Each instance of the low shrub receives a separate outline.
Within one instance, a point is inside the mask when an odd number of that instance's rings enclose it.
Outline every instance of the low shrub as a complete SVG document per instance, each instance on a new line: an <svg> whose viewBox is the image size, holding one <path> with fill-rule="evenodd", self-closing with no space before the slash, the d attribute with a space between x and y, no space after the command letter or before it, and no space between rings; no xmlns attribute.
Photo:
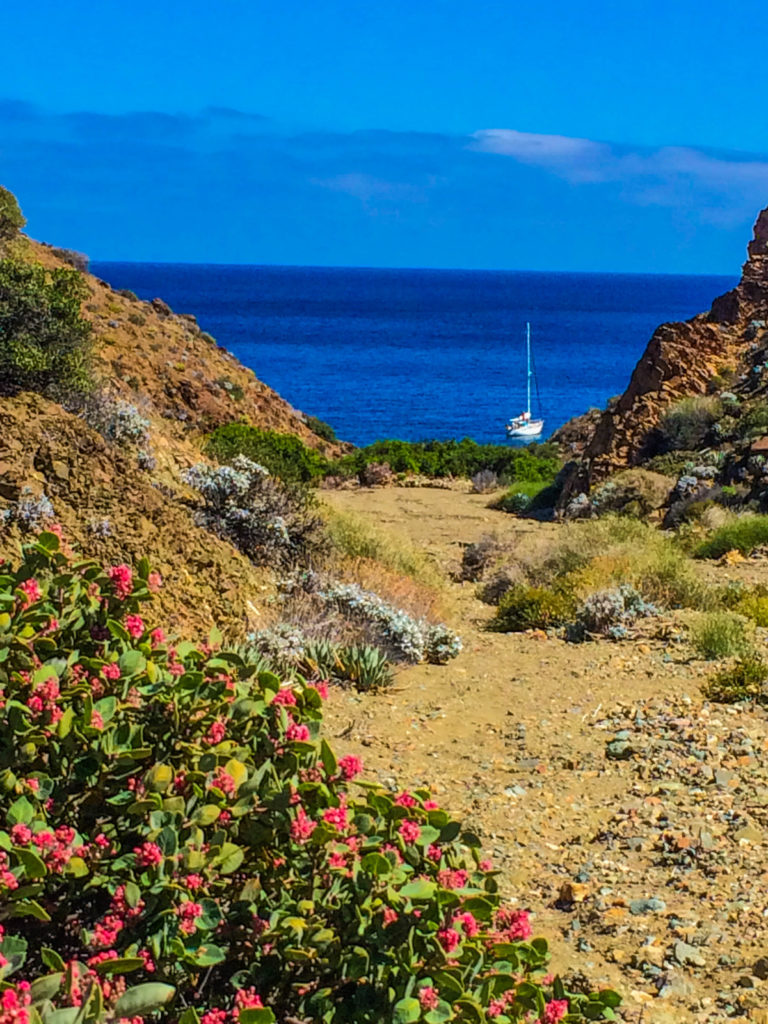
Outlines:
<svg viewBox="0 0 768 1024"><path fill-rule="evenodd" d="M768 402L760 400L751 405L748 409L743 412L737 426L737 435L744 440L750 440L768 433Z"/></svg>
<svg viewBox="0 0 768 1024"><path fill-rule="evenodd" d="M403 610L392 606L378 595L353 583L332 582L317 591L318 596L323 600L331 603L347 614L370 625L377 640L377 644L399 659L414 663L426 660L435 663L444 663L458 655L462 648L461 639L443 624L433 625L422 619L416 619Z"/></svg>
<svg viewBox="0 0 768 1024"><path fill-rule="evenodd" d="M307 427L320 438L332 443L337 441L337 437L334 428L327 423L315 416L306 416L304 421Z"/></svg>
<svg viewBox="0 0 768 1024"><path fill-rule="evenodd" d="M723 414L722 404L716 396L695 396L682 399L665 414L660 423L659 428L665 448L669 450L695 450L703 445L707 438L713 425Z"/></svg>
<svg viewBox="0 0 768 1024"><path fill-rule="evenodd" d="M308 565L327 550L327 541L322 518L318 511L316 500L307 488L277 480L270 476L266 469L243 456L235 456L231 466L213 467L199 463L186 472L185 481L202 495L204 505L196 511L196 522L218 535L227 538L256 564L277 567Z"/></svg>
<svg viewBox="0 0 768 1024"><path fill-rule="evenodd" d="M758 656L753 654L738 658L733 665L722 669L711 676L702 687L702 693L707 699L721 703L734 703L742 701L753 701L757 703L768 703L768 692L765 687L768 680L768 665Z"/></svg>
<svg viewBox="0 0 768 1024"><path fill-rule="evenodd" d="M555 446L547 444L533 444L521 449L516 449L506 445L481 445L468 438L461 440L410 442L395 440L382 440L344 456L331 464L330 473L348 478L360 475L365 466L372 462L388 464L394 473L409 473L434 478L452 477L471 478L481 470L488 470L509 481L521 480L532 481L551 480L559 470L561 463Z"/></svg>
<svg viewBox="0 0 768 1024"><path fill-rule="evenodd" d="M590 496L593 508L598 515L612 513L643 518L660 508L666 501L671 490L669 478L659 473L654 473L644 469L637 468L627 470L618 474L595 489Z"/></svg>
<svg viewBox="0 0 768 1024"><path fill-rule="evenodd" d="M221 645L215 630L204 644L172 643L142 615L142 605L158 582L148 565L102 567L64 556L58 535L44 532L0 578L0 686L6 710L2 720L0 810L4 1008L9 1020L98 1023L153 1014L157 1023L258 1024L290 1020L329 1024L429 1021L478 1022L502 1009L506 1021L615 1019L616 993L573 994L549 974L546 942L532 938L527 912L502 905L494 873L475 836L436 805L427 789L392 794L375 783L355 784L362 763L351 755L339 758L321 736L323 686L288 686Z"/></svg>
<svg viewBox="0 0 768 1024"><path fill-rule="evenodd" d="M121 289L117 291L117 294L133 302L138 302L139 299L135 292L130 289Z"/></svg>
<svg viewBox="0 0 768 1024"><path fill-rule="evenodd" d="M567 638L573 641L581 641L594 636L601 636L614 640L625 639L629 634L629 629L638 619L659 614L656 606L646 601L631 584L623 584L616 588L598 591L588 596L578 608L574 621L568 625Z"/></svg>
<svg viewBox="0 0 768 1024"><path fill-rule="evenodd" d="M751 652L752 638L748 622L744 617L729 611L721 611L704 614L690 626L690 640L696 654L700 657L711 660L735 656L743 656Z"/></svg>
<svg viewBox="0 0 768 1024"><path fill-rule="evenodd" d="M337 554L350 560L361 559L375 561L389 569L410 577L428 586L438 587L442 585L442 577L434 565L421 550L415 548L406 537L373 525L367 520L356 514L327 507L325 511L325 525L330 544Z"/></svg>
<svg viewBox="0 0 768 1024"><path fill-rule="evenodd" d="M489 469L483 469L473 475L471 479L472 489L472 493L483 494L488 493L498 488L499 485L496 473Z"/></svg>
<svg viewBox="0 0 768 1024"><path fill-rule="evenodd" d="M361 692L377 691L385 688L393 682L393 674L391 665L385 654L377 648L370 645L359 645L340 649L337 656L337 666L334 677L342 681L349 681Z"/></svg>
<svg viewBox="0 0 768 1024"><path fill-rule="evenodd" d="M88 273L90 261L89 257L85 254L76 250L62 247L51 247L52 254L81 273Z"/></svg>
<svg viewBox="0 0 768 1024"><path fill-rule="evenodd" d="M308 447L296 436L256 428L242 422L227 424L218 428L208 436L204 449L206 454L222 463L230 463L236 456L241 455L265 467L272 476L287 481L307 483L320 478L328 471L328 460L318 452Z"/></svg>
<svg viewBox="0 0 768 1024"><path fill-rule="evenodd" d="M360 482L364 487L386 486L392 483L395 478L395 475L387 462L383 463L371 462L364 466L360 472L359 477Z"/></svg>
<svg viewBox="0 0 768 1024"><path fill-rule="evenodd" d="M22 213L15 195L7 189L0 185L0 243L12 240L25 225L26 221Z"/></svg>
<svg viewBox="0 0 768 1024"><path fill-rule="evenodd" d="M496 534L483 534L478 541L467 544L463 549L461 568L459 575L459 581L479 582L489 570L498 566L505 553L507 547Z"/></svg>
<svg viewBox="0 0 768 1024"><path fill-rule="evenodd" d="M698 558L718 558L730 551L737 550L743 555L751 555L756 549L768 544L768 515L743 515L715 530L713 534L698 547L695 553Z"/></svg>
<svg viewBox="0 0 768 1024"><path fill-rule="evenodd" d="M490 507L496 508L509 513L518 514L550 507L554 507L560 492L552 480L545 480L535 481L519 481L512 484L500 498L491 503Z"/></svg>
<svg viewBox="0 0 768 1024"><path fill-rule="evenodd" d="M762 628L768 628L768 589L761 586L753 589L743 594L733 606L733 610L749 619Z"/></svg>
<svg viewBox="0 0 768 1024"><path fill-rule="evenodd" d="M47 391L51 389L80 392L92 390L91 357L91 324L80 315L80 306L87 292L80 274L73 270L58 269L48 270L40 265L13 259L1 259L0 267L0 393L13 393L20 390Z"/></svg>
<svg viewBox="0 0 768 1024"><path fill-rule="evenodd" d="M88 397L82 407L81 414L86 422L108 440L119 445L143 445L149 440L150 421L142 415L135 406L105 391Z"/></svg>
<svg viewBox="0 0 768 1024"><path fill-rule="evenodd" d="M501 597L496 613L489 623L488 628L496 632L520 632L530 629L547 629L563 626L573 618L576 608L573 596L560 589L556 590L547 588L519 585L514 587Z"/></svg>
<svg viewBox="0 0 768 1024"><path fill-rule="evenodd" d="M50 500L44 492L36 495L28 486L22 490L20 497L11 503L0 514L0 522L7 526L16 525L23 534L38 532L55 518L54 508Z"/></svg>
<svg viewBox="0 0 768 1024"><path fill-rule="evenodd" d="M700 452L688 450L679 450L656 455L644 463L643 468L650 472L671 477L677 478L698 463L702 457Z"/></svg>

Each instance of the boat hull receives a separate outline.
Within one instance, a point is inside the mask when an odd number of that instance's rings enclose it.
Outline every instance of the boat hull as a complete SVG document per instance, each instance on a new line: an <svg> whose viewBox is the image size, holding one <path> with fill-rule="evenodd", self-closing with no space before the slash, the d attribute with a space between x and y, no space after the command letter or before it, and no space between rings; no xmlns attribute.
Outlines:
<svg viewBox="0 0 768 1024"><path fill-rule="evenodd" d="M538 436L543 432L544 420L532 420L518 426L514 426L508 423L506 429L508 437L533 437Z"/></svg>

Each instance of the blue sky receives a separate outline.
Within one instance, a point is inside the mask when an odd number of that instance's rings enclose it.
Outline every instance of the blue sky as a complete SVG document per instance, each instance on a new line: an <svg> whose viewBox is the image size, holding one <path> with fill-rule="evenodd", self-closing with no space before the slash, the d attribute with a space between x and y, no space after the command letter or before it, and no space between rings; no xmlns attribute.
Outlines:
<svg viewBox="0 0 768 1024"><path fill-rule="evenodd" d="M18 43L5 47L0 85L0 181L18 193L34 236L83 249L94 258L349 265L439 266L734 273L742 261L754 215L768 203L768 110L758 41L768 35L768 4L645 0L528 3L454 0L389 0L368 5L340 0L210 0L58 3L43 1L3 11L4 34Z"/></svg>

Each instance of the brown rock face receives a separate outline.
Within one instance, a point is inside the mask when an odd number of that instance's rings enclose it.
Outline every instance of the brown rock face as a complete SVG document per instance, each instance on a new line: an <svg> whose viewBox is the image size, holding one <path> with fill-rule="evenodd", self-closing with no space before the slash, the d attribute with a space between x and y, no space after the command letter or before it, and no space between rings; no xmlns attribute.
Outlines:
<svg viewBox="0 0 768 1024"><path fill-rule="evenodd" d="M768 211L767 207L758 217L739 286L714 300L710 313L698 315L687 322L662 324L654 333L643 355L636 366L626 390L618 402L601 416L590 441L566 482L561 499L561 505L580 492L588 492L591 486L619 470L636 465L649 455L658 423L669 407L684 397L704 394L712 377L724 366L735 367L748 349L749 339L744 336L749 323L756 319L768 319Z"/></svg>

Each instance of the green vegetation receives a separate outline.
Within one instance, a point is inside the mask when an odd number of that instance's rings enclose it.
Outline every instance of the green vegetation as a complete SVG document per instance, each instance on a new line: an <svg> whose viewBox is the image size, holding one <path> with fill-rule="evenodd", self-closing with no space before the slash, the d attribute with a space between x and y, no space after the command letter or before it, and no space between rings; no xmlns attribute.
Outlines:
<svg viewBox="0 0 768 1024"><path fill-rule="evenodd" d="M715 611L701 616L690 628L691 643L698 656L710 660L736 656L744 656L751 652L751 634L750 625L744 617L730 611Z"/></svg>
<svg viewBox="0 0 768 1024"><path fill-rule="evenodd" d="M531 445L521 450L503 445L479 444L466 437L462 440L412 442L385 440L357 450L332 463L331 472L348 477L360 474L366 466L372 463L387 463L394 473L411 473L436 478L453 477L470 478L482 470L488 470L509 481L551 481L562 466L555 447L547 444Z"/></svg>
<svg viewBox="0 0 768 1024"><path fill-rule="evenodd" d="M351 559L368 559L376 562L388 569L409 577L428 586L438 586L443 582L440 573L422 551L413 547L407 539L391 532L376 528L368 520L353 513L328 508L325 514L326 529L331 544L336 552L343 557Z"/></svg>
<svg viewBox="0 0 768 1024"><path fill-rule="evenodd" d="M307 416L305 419L306 426L320 438L329 442L337 442L336 433L332 426L315 416Z"/></svg>
<svg viewBox="0 0 768 1024"><path fill-rule="evenodd" d="M271 475L286 481L311 482L327 474L329 463L325 457L307 446L296 436L252 427L244 422L227 424L216 429L207 439L205 453L221 462L230 462L239 454L265 467Z"/></svg>
<svg viewBox="0 0 768 1024"><path fill-rule="evenodd" d="M491 1007L503 1006L506 1020L615 1020L617 993L572 994L549 973L547 945L532 937L527 911L502 905L494 870L483 858L478 838L435 804L427 787L397 796L375 782L354 783L363 766L355 756L338 757L320 733L324 684L298 681L289 686L232 650L223 649L216 629L203 644L168 642L142 609L157 581L147 563L109 567L68 560L55 534L44 532L0 578L0 681L7 710L1 721L0 846L4 889L3 1004L8 1020L97 1024L152 1015L156 1022L263 1024L296 1019L309 1024L364 1024L485 1020Z"/></svg>
<svg viewBox="0 0 768 1024"><path fill-rule="evenodd" d="M501 497L491 503L490 507L497 508L503 511L518 514L554 507L560 492L553 479L536 481L520 480L512 484Z"/></svg>
<svg viewBox="0 0 768 1024"><path fill-rule="evenodd" d="M723 410L719 399L713 396L686 397L674 405L664 416L659 426L665 448L675 450L695 450L704 444L712 427L722 416Z"/></svg>
<svg viewBox="0 0 768 1024"><path fill-rule="evenodd" d="M39 265L12 259L2 259L0 263L0 390L10 392L21 390L45 391L54 388L59 390L81 392L91 390L91 326L80 314L80 306L87 292L81 276L76 270L58 269L50 271Z"/></svg>
<svg viewBox="0 0 768 1024"><path fill-rule="evenodd" d="M722 703L732 703L749 700L761 703L765 703L768 696L765 685L768 680L768 666L758 655L752 654L740 658L731 666L722 669L715 673L702 687L703 694L710 700Z"/></svg>
<svg viewBox="0 0 768 1024"><path fill-rule="evenodd" d="M768 544L768 515L743 515L715 530L709 538L699 545L695 552L698 558L718 558L735 549L745 556L752 554L756 549Z"/></svg>
<svg viewBox="0 0 768 1024"><path fill-rule="evenodd" d="M529 629L545 629L563 626L572 619L576 611L576 603L574 597L564 589L556 589L518 585L508 590L501 598L495 615L489 624L489 629L496 632L520 632Z"/></svg>
<svg viewBox="0 0 768 1024"><path fill-rule="evenodd" d="M13 239L21 229L25 226L26 222L15 196L8 190L0 185L0 243Z"/></svg>

